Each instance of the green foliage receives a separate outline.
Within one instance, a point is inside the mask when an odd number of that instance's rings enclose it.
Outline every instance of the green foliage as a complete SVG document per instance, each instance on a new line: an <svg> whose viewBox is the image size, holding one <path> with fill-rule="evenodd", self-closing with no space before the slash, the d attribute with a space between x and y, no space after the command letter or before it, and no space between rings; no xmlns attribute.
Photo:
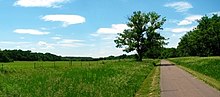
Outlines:
<svg viewBox="0 0 220 97"><path fill-rule="evenodd" d="M15 50L5 50L1 51L0 49L0 62L4 62L19 61L59 61L61 60L61 56L53 55L55 54L45 53L46 54L40 53L34 53L28 50L29 51Z"/></svg>
<svg viewBox="0 0 220 97"><path fill-rule="evenodd" d="M173 58L178 56L177 51L177 49L175 48L163 48L160 58Z"/></svg>
<svg viewBox="0 0 220 97"><path fill-rule="evenodd" d="M62 60L65 61L71 61L69 60L74 61L95 61L95 59L91 57L62 57ZM97 60L99 60L98 58Z"/></svg>
<svg viewBox="0 0 220 97"><path fill-rule="evenodd" d="M155 55L157 55L154 53L158 53L155 51L158 50L166 43L162 40L165 40L165 38L160 35L160 34L155 31L158 29L162 29L161 27L167 19L163 18L160 20L161 19L159 18L162 17L155 12L143 13L140 11L136 11L138 12L134 12L132 16L128 18L129 22L128 21L127 26L131 29L127 29L122 32L124 33L120 33L117 35L119 35L116 40L114 40L117 45L116 47L121 48L125 47L126 48L122 51L129 52L136 50L137 54L137 59L138 61L142 61L142 58L144 54L146 54L150 56ZM153 53L155 54L152 54Z"/></svg>
<svg viewBox="0 0 220 97"><path fill-rule="evenodd" d="M211 17L210 18L207 16L202 17L201 20L198 20L199 25L193 30L189 32L181 38L181 40L177 48L180 56L219 56L220 54L220 16L219 16L215 14Z"/></svg>
<svg viewBox="0 0 220 97"><path fill-rule="evenodd" d="M18 97L74 97L72 96L81 97L133 97L136 92L139 88L146 77L147 77L154 67L152 63L159 60L144 60L144 62L126 61L117 61L119 62L111 61L105 61L105 65L100 61L93 61L89 62L83 61L84 62L76 61L72 63L74 65L69 65L69 62L65 61L55 62L56 66L54 67L52 62L20 62L20 61L12 63L4 63L5 70L10 71L9 73L0 73L0 96L7 97L15 96ZM36 63L36 67L34 69L33 64Z"/></svg>
<svg viewBox="0 0 220 97"><path fill-rule="evenodd" d="M119 59L117 60L124 59L134 59L135 57L134 53L133 55L129 55L123 54L122 55L116 56L109 56L104 58L104 59L109 60L116 60Z"/></svg>
<svg viewBox="0 0 220 97"><path fill-rule="evenodd" d="M5 54L7 53L4 53L0 51L0 62L11 62L12 60Z"/></svg>
<svg viewBox="0 0 220 97"><path fill-rule="evenodd" d="M220 57L183 57L181 58L171 58L170 60L176 63L176 64L181 65L185 67L189 68L200 73L208 76L215 79L220 82Z"/></svg>

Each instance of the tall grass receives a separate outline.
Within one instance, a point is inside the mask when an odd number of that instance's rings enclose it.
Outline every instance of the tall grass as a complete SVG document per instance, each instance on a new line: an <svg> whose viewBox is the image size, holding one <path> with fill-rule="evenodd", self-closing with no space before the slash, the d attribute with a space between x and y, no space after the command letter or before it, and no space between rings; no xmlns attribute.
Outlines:
<svg viewBox="0 0 220 97"><path fill-rule="evenodd" d="M143 81L148 75L154 67L153 66L153 60L145 60L144 62L126 61L113 61L79 62L73 62L71 65L70 62L55 62L25 62L3 63L4 67L0 74L0 96L6 97L10 96L31 97L35 96L46 97L58 97L62 96L67 97L132 97L136 93Z"/></svg>

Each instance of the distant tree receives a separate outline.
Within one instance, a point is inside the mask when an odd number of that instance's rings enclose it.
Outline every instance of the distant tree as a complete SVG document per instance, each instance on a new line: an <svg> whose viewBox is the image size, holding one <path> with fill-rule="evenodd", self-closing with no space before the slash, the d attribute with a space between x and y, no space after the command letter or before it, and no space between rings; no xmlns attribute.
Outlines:
<svg viewBox="0 0 220 97"><path fill-rule="evenodd" d="M116 59L115 56L111 56L113 55L109 56L105 59L109 60L113 60Z"/></svg>
<svg viewBox="0 0 220 97"><path fill-rule="evenodd" d="M163 48L162 52L160 56L160 58L169 58L178 57L177 51L176 48Z"/></svg>
<svg viewBox="0 0 220 97"><path fill-rule="evenodd" d="M9 58L6 53L5 53L1 51L0 52L0 62L11 62L13 60Z"/></svg>
<svg viewBox="0 0 220 97"><path fill-rule="evenodd" d="M146 54L150 55L159 48L163 46L165 44L164 40L166 39L160 35L160 34L155 31L158 29L162 29L161 27L164 23L167 20L164 18L160 19L161 16L156 13L156 12L143 13L140 11L136 11L138 12L133 12L133 15L127 19L130 21L127 24L128 27L130 27L130 29L126 29L121 33L117 34L119 35L116 40L113 41L118 45L115 47L119 48L123 48L124 47L126 48L122 51L129 52L134 51L134 49L137 53L137 59L138 61L142 61L143 56L147 51L148 53Z"/></svg>
<svg viewBox="0 0 220 97"><path fill-rule="evenodd" d="M189 32L182 37L177 49L178 49L179 54L182 56L219 56L220 54L220 16L219 16L216 14L215 14L211 17L205 16L203 17L199 20L198 21L199 24L198 25L195 29Z"/></svg>

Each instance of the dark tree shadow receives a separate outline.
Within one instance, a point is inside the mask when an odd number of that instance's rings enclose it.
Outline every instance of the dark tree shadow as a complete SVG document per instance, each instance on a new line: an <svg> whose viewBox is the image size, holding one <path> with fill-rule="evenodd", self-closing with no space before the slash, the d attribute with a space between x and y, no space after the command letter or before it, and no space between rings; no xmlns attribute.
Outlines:
<svg viewBox="0 0 220 97"><path fill-rule="evenodd" d="M158 66L174 66L176 64L161 64Z"/></svg>

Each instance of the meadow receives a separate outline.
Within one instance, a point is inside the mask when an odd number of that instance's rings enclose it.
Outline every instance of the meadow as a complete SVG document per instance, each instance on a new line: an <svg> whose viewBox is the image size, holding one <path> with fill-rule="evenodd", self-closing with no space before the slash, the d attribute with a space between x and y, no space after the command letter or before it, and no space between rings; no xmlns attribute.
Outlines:
<svg viewBox="0 0 220 97"><path fill-rule="evenodd" d="M1 63L0 72L0 96L3 97L15 96L18 97L31 97L35 96L44 97L58 97L62 96L63 97L133 97L138 90L141 86L143 82L154 69L153 63L159 62L159 60L149 60L151 59L141 62L137 62L130 60L120 61L116 60L110 61L86 61L82 62L78 61L67 62L69 61L47 62L38 62L32 61L28 62L20 61L9 63Z"/></svg>
<svg viewBox="0 0 220 97"><path fill-rule="evenodd" d="M182 69L184 69L191 73L195 76L211 85L212 86L220 90L220 57L182 57L178 58L170 58L169 60L177 64L178 65L185 67L187 67ZM188 70L189 69L191 70Z"/></svg>

